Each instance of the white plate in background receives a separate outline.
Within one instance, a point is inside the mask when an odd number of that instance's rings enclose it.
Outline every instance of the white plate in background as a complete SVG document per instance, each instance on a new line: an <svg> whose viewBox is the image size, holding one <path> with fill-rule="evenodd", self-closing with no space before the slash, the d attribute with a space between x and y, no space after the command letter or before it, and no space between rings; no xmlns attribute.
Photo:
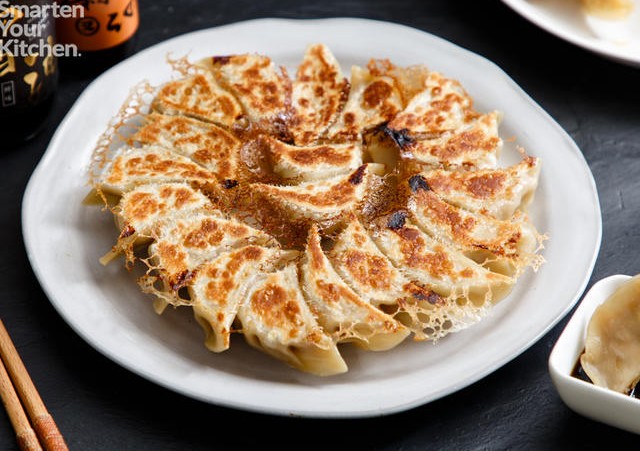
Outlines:
<svg viewBox="0 0 640 451"><path fill-rule="evenodd" d="M29 183L23 202L23 232L29 259L42 286L55 308L77 333L100 352L139 375L178 392L211 403L266 413L320 417L366 417L401 411L435 400L473 383L513 359L538 340L574 305L588 282L600 246L601 216L593 177L581 153L569 136L497 66L481 57L434 36L402 25L358 19L336 19L305 21L263 19L199 31L171 39L146 50L121 63L94 81L78 100L57 131ZM189 53L192 60L209 55L249 52L265 53L294 72L308 43L327 43L346 70L353 64L366 64L371 57L388 58L400 65L422 63L464 83L480 111L499 110L505 112L500 134L516 139L506 141L503 164L518 160L517 144L542 160L540 187L530 210L537 228L550 236L543 253L548 262L535 274L528 270L511 294L481 324L443 339L435 345L408 341L388 352L376 353L341 347L351 371L335 377L319 378L296 371L246 345L241 337L234 337L230 351L220 354L209 353L203 346L203 334L187 309L169 310L159 317L152 311L150 299L139 291L133 276L116 263L102 268L97 259L113 245L116 235L110 213L80 204L87 191L87 170L95 142L134 84L145 78L156 84L168 80L171 72L164 59L169 51L178 56Z"/></svg>
<svg viewBox="0 0 640 451"><path fill-rule="evenodd" d="M628 19L620 21L603 21L587 17L582 10L578 0L502 0L519 14L543 29L571 43L616 61L635 66L640 66L640 2L636 2L636 8Z"/></svg>

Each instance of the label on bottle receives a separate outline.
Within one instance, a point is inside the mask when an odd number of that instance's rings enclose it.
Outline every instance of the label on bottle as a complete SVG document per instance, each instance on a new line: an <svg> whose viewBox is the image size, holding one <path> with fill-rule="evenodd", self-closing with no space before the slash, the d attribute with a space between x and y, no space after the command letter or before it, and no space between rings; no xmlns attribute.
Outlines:
<svg viewBox="0 0 640 451"><path fill-rule="evenodd" d="M54 22L51 11L41 7L46 4L46 0L26 2L13 2L7 5L0 3L3 8L0 12L0 108L6 112L7 107L13 109L18 108L23 109L33 107L51 95L55 88L57 80L57 67L55 55L53 49L55 37Z"/></svg>
<svg viewBox="0 0 640 451"><path fill-rule="evenodd" d="M139 26L138 0L59 0L58 4L83 7L83 13L71 18L58 18L56 24L57 38L60 43L75 44L80 51L96 51L111 48L126 42L135 34Z"/></svg>

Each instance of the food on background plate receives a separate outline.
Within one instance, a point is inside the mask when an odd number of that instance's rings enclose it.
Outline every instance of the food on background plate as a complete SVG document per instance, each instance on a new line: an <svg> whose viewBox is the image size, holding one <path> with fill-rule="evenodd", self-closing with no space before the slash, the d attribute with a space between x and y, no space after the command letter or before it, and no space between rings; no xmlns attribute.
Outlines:
<svg viewBox="0 0 640 451"><path fill-rule="evenodd" d="M635 7L635 0L580 0L583 10L589 15L608 20L618 20L627 18L633 11Z"/></svg>
<svg viewBox="0 0 640 451"><path fill-rule="evenodd" d="M624 49L633 44L637 37L637 31L640 24L640 14L638 0L581 0L581 9L583 22L595 37Z"/></svg>
<svg viewBox="0 0 640 451"><path fill-rule="evenodd" d="M535 270L544 261L539 252L545 237L537 232L525 210L536 192L541 162L521 151L521 162L506 168L497 166L503 142L498 133L499 112L479 113L461 84L422 65L399 67L386 60L372 60L366 67L352 66L349 79L345 78L337 60L325 45L310 45L293 80L267 56L251 54L214 56L184 67L179 77L155 89L147 111L138 109L121 121L96 151L92 197L104 200L114 215L119 232L116 244L101 261L105 264L123 254L128 268L140 262L148 269L138 281L143 291L152 295L158 314L170 306L191 309L204 334L206 347L216 353L230 348L233 335L243 335L249 344L299 370L326 377L348 371L339 349L348 342L370 351L388 351L412 335L415 340L437 340L477 323L509 292L528 266ZM136 129L119 142L119 127Z"/></svg>

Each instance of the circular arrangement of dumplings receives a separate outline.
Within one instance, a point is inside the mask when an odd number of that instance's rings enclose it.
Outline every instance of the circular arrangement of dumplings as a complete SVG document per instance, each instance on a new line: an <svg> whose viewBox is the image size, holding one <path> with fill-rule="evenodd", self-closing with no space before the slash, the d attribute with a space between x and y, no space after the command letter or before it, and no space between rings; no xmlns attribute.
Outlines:
<svg viewBox="0 0 640 451"><path fill-rule="evenodd" d="M250 54L211 57L194 64L192 73L157 88L150 110L134 134L113 154L94 184L95 193L108 200L120 232L114 247L103 259L104 264L123 253L128 268L140 260L149 268L139 282L144 292L153 294L158 314L168 305L190 308L204 331L206 347L217 353L229 349L232 333L242 334L249 344L298 369L318 375L331 375L348 371L337 345L348 341L371 351L385 351L411 336L417 340L435 340L478 322L494 303L506 296L527 266L537 269L542 238L523 211L535 193L539 171L539 159L525 155L512 167L497 167L502 141L498 133L499 113L477 113L470 97L458 82L421 66L398 67L385 60L372 60L367 67L353 67L347 80L329 49L321 44L309 46L294 78L265 56Z"/></svg>

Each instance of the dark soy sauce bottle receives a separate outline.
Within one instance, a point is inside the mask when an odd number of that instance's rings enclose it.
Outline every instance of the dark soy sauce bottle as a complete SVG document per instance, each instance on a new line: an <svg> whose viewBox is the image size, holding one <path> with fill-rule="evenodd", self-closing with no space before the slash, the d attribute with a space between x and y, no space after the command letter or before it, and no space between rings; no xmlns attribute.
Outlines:
<svg viewBox="0 0 640 451"><path fill-rule="evenodd" d="M58 81L58 71L56 53L62 51L55 44L55 20L53 12L45 6L52 2L44 0L18 1L14 0L7 5L5 1L0 7L0 20L2 24L0 35L2 42L0 49L0 150L7 150L13 148L35 136L43 127L51 109Z"/></svg>

